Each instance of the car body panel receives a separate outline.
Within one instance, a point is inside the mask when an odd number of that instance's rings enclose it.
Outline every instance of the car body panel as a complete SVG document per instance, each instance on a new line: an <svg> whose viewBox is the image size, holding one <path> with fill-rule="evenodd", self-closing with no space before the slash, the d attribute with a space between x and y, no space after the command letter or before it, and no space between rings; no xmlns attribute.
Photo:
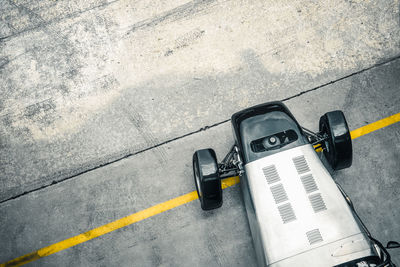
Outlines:
<svg viewBox="0 0 400 267"><path fill-rule="evenodd" d="M242 189L256 252L260 264L274 266L307 266L293 263L297 262L309 262L310 266L332 266L360 257L371 255L375 255L370 242L345 199L311 145L307 144L277 153L248 163L244 166L245 172L242 178ZM354 244L354 251L350 253L338 253L340 247L347 242ZM310 256L313 260L309 261Z"/></svg>
<svg viewBox="0 0 400 267"><path fill-rule="evenodd" d="M290 266L319 267L330 267L357 259L363 258L368 256L375 255L371 246L363 234L358 234L353 236L314 248L305 252L287 258L269 265L271 267L286 267ZM338 251L342 251L342 255L334 255ZM341 248L346 245L346 249Z"/></svg>

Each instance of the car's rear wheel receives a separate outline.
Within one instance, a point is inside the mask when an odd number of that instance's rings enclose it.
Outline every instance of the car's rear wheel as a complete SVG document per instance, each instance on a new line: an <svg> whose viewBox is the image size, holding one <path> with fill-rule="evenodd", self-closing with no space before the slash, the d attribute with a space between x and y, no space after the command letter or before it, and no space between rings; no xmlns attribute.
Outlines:
<svg viewBox="0 0 400 267"><path fill-rule="evenodd" d="M334 170L338 170L350 167L352 163L352 145L350 133L345 117L342 111L337 110L337 111L328 112L321 117L319 123L319 130L321 134L326 134L328 138L322 145L324 149L324 154L328 162Z"/></svg>
<svg viewBox="0 0 400 267"><path fill-rule="evenodd" d="M221 207L222 203L222 193L221 182L219 178L218 165L215 152L211 149L203 149L195 152L193 156L193 166L194 178L197 191L201 205L202 210L209 210Z"/></svg>

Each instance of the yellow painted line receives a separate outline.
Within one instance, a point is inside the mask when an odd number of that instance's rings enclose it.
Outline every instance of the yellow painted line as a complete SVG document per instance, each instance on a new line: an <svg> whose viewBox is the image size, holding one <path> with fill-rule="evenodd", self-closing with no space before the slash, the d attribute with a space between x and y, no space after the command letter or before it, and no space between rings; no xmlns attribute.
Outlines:
<svg viewBox="0 0 400 267"><path fill-rule="evenodd" d="M364 126L350 132L351 138L351 139L355 139L362 136L367 134L385 127L393 124L400 121L400 113L398 113L380 120ZM316 152L322 152L322 147L318 144L313 146Z"/></svg>
<svg viewBox="0 0 400 267"><path fill-rule="evenodd" d="M316 150L314 151L318 152L322 152L323 151L322 147L319 147L314 149Z"/></svg>
<svg viewBox="0 0 400 267"><path fill-rule="evenodd" d="M86 232L59 242L40 249L31 253L24 255L2 264L0 264L0 267L11 266L20 266L22 265L50 255L77 245L108 233L143 220L179 206L183 205L196 199L198 199L197 191L193 191L186 194L148 208L99 227L93 229ZM351 138L353 139L385 127L400 121L400 113L399 113L351 131ZM232 177L222 180L222 188L224 189L239 183L239 178L237 175L236 177Z"/></svg>
<svg viewBox="0 0 400 267"><path fill-rule="evenodd" d="M130 215L93 229L86 232L59 242L40 249L34 252L24 255L2 264L0 264L1 267L10 266L20 266L36 260L50 255L82 243L124 227L135 223L182 205L199 198L196 191L191 192L167 201ZM239 176L227 178L221 181L222 189L235 185L239 182Z"/></svg>
<svg viewBox="0 0 400 267"><path fill-rule="evenodd" d="M313 146L316 152L322 152L323 150L321 144L318 144Z"/></svg>
<svg viewBox="0 0 400 267"><path fill-rule="evenodd" d="M352 131L351 132L351 138L354 139L372 132L390 125L400 121L400 113L398 113L380 120L364 126Z"/></svg>

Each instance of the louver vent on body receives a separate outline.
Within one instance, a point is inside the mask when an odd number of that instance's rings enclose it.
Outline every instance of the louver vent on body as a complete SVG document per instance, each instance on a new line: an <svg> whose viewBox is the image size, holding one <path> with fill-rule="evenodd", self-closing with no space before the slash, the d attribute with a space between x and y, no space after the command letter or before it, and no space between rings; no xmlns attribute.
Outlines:
<svg viewBox="0 0 400 267"><path fill-rule="evenodd" d="M300 174L302 174L310 171L309 167L303 154L302 156L300 156L293 158L293 161L297 171Z"/></svg>
<svg viewBox="0 0 400 267"><path fill-rule="evenodd" d="M318 190L318 188L314 179L311 173L307 175L303 176L302 175L301 180L305 189L306 193L310 193Z"/></svg>
<svg viewBox="0 0 400 267"><path fill-rule="evenodd" d="M287 200L288 200L288 197L284 188L282 184L276 184L278 185L271 186L270 189L271 191L276 204L278 204Z"/></svg>
<svg viewBox="0 0 400 267"><path fill-rule="evenodd" d="M317 193L309 196L309 199L311 203L313 209L315 213L322 211L327 209L325 204L322 198L321 194Z"/></svg>
<svg viewBox="0 0 400 267"><path fill-rule="evenodd" d="M266 167L265 167L262 169L268 183L269 184L271 184L280 181L280 178L277 172L275 165L270 165Z"/></svg>
<svg viewBox="0 0 400 267"><path fill-rule="evenodd" d="M311 246L312 245L316 243L324 241L323 240L320 232L319 229L315 229L306 233L308 240Z"/></svg>
<svg viewBox="0 0 400 267"><path fill-rule="evenodd" d="M283 221L283 223L287 223L291 221L296 220L296 216L295 215L292 207L290 203L288 203L278 206L278 209L281 217Z"/></svg>

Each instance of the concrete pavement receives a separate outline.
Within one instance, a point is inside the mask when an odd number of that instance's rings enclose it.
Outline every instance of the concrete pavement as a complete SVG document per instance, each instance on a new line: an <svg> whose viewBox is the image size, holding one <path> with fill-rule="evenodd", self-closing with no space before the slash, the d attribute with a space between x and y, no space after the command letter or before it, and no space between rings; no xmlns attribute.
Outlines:
<svg viewBox="0 0 400 267"><path fill-rule="evenodd" d="M0 52L0 235L0 262L6 261L194 190L190 158L196 149L213 146L221 160L233 142L229 121L197 133L197 129L227 120L232 113L248 106L268 101L291 98L285 102L303 126L316 130L320 114L342 108L352 129L399 112L400 59L399 2L331 1L322 4L296 1L290 3L213 1L166 1L155 4L149 1L81 2L23 2L1 1ZM238 186L224 190L224 206L218 210L203 213L196 201L31 263L32 266L188 266L255 266L254 252ZM363 220L374 236L383 241L400 240L399 207L399 125L397 124L354 140L354 167L333 174L352 199ZM393 251L396 262L400 265L400 252ZM178 139L157 147L162 141ZM319 87L339 79L336 83Z"/></svg>
<svg viewBox="0 0 400 267"><path fill-rule="evenodd" d="M170 199L194 190L191 166L191 156L194 150L206 147L213 147L221 160L233 142L229 122L125 159L55 185L3 203L0 210L2 215L0 239L4 240L1 261L19 256ZM202 212L198 200L64 251L39 260L31 265L50 265L114 266L119 265L150 266L158 265L167 266L205 265L216 266L239 266L256 264L246 217L238 185L224 191L224 204L222 208L211 212ZM334 176L351 197L361 217L374 236L385 242L391 239L400 240L398 196L399 123L354 140L354 162L351 168L335 173ZM288 106L303 125L315 129L320 114L333 109L342 109L348 118L349 126L353 129L394 113L398 102L397 90L398 78L392 73L400 73L400 59L392 63L292 99L286 102ZM375 107L369 98L376 99L373 88L361 83L367 79L371 85L381 84L379 92L385 97L386 108ZM322 100L332 98L332 91L341 97L329 105ZM400 255L397 250L392 252L398 262ZM160 163L160 150L164 153L164 162ZM312 113L304 107L304 102L312 109ZM348 105L350 95L352 104Z"/></svg>
<svg viewBox="0 0 400 267"><path fill-rule="evenodd" d="M0 111L2 184L0 194L0 201L49 185L105 163L229 118L231 113L241 108L271 100L282 99L369 67L400 55L399 1L380 2L352 1L330 1L326 3L257 1L162 1L155 4L151 1L129 1L99 2L63 1L17 2L2 0L0 59L1 94Z"/></svg>

